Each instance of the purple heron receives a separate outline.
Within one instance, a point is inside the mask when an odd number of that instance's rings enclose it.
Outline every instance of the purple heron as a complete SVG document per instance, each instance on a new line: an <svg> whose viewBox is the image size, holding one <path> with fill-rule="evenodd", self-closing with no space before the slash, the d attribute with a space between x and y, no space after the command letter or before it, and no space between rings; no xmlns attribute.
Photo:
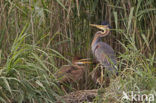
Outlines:
<svg viewBox="0 0 156 103"><path fill-rule="evenodd" d="M117 71L115 67L116 63L116 57L114 51L111 46L109 46L106 42L105 44L102 40L102 38L110 34L110 26L108 24L104 23L101 25L91 24L89 25L97 28L101 30L101 31L96 32L92 41L91 45L91 49L93 54L96 59L101 65L101 79L99 80L103 81L103 68L104 68L109 72L117 74Z"/></svg>
<svg viewBox="0 0 156 103"><path fill-rule="evenodd" d="M84 64L92 63L86 60L89 60L87 59L81 59L78 57L74 57L72 61L72 64L70 65L64 65L55 73L55 77L59 80L60 83L71 82L76 82L80 81L83 77L86 67L85 68Z"/></svg>

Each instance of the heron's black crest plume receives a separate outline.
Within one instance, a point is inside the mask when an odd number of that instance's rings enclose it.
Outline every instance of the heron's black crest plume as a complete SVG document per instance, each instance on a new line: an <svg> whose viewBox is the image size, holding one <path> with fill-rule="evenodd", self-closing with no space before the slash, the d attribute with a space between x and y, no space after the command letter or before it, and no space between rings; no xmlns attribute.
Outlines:
<svg viewBox="0 0 156 103"><path fill-rule="evenodd" d="M110 24L106 21L104 21L100 24L103 25L108 25Z"/></svg>

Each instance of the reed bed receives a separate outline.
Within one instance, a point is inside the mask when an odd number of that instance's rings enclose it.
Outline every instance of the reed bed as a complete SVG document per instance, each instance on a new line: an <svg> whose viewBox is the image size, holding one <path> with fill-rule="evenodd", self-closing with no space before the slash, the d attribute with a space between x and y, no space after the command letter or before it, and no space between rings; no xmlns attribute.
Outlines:
<svg viewBox="0 0 156 103"><path fill-rule="evenodd" d="M126 0L1 0L0 3L0 102L9 103L17 102L20 103L54 103L59 96L64 94L63 92L57 84L57 81L53 75L60 66L71 63L72 56L79 55L84 58L88 58L92 57L90 45L94 34L97 30L90 27L89 24L99 24L103 21L108 21L112 28L111 33L112 34L103 39L105 42L111 45L117 54L118 60L119 76L111 83L112 85L106 90L106 94L111 93L108 95L104 95L104 101L109 103L110 97L112 97L115 102L130 102L121 99L122 91L128 92L129 91L141 91L142 95L144 93L150 94L151 93L155 94L156 90L156 38L156 3L152 0L132 0L134 1ZM99 97L95 100L100 103L101 101ZM89 81L86 81L85 85L89 85ZM114 90L113 84L118 88ZM90 87L86 86L85 89L91 89Z"/></svg>

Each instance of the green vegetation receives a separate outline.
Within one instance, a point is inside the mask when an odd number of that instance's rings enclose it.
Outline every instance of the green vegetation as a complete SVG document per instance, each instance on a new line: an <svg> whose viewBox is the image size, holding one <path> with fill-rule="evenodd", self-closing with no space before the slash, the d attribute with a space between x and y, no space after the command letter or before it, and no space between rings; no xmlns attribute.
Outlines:
<svg viewBox="0 0 156 103"><path fill-rule="evenodd" d="M10 103L15 102L22 103L22 102L29 103L53 103L61 95L63 95L63 91L59 88L53 75L55 72L61 65L70 63L71 59L74 55L79 55L85 58L88 57L92 57L90 46L93 36L97 29L92 29L89 25L90 23L99 24L104 20L109 22L112 27L111 35L107 36L104 41L111 45L116 52L118 59L119 76L111 82L110 86L104 91L104 97L105 103L109 103L112 99L116 102L129 102L121 99L122 91L128 92L131 91L138 91L142 94L156 94L156 3L152 0L80 0L1 0L0 3L0 103ZM91 89L89 86L84 89ZM84 83L88 85L89 83Z"/></svg>

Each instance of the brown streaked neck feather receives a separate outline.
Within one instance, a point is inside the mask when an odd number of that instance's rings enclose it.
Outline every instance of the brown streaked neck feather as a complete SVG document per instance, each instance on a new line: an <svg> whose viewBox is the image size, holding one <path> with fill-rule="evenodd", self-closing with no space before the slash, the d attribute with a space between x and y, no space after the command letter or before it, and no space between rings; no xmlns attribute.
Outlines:
<svg viewBox="0 0 156 103"><path fill-rule="evenodd" d="M95 36L94 37L91 45L93 54L94 54L94 52L98 44L101 40L101 38L107 36L109 34L109 30L107 30L103 32L101 31L96 32Z"/></svg>
<svg viewBox="0 0 156 103"><path fill-rule="evenodd" d="M94 37L91 45L93 46L94 44L100 41L101 41L100 33L102 32L97 32Z"/></svg>
<svg viewBox="0 0 156 103"><path fill-rule="evenodd" d="M101 38L107 36L109 33L110 32L109 29L105 30L104 32L100 31L96 32L96 33L93 39L92 44L93 45L98 42L101 41Z"/></svg>
<svg viewBox="0 0 156 103"><path fill-rule="evenodd" d="M97 45L101 40L100 34L101 32L100 31L96 33L92 41L91 48L94 55L95 50L97 46Z"/></svg>

